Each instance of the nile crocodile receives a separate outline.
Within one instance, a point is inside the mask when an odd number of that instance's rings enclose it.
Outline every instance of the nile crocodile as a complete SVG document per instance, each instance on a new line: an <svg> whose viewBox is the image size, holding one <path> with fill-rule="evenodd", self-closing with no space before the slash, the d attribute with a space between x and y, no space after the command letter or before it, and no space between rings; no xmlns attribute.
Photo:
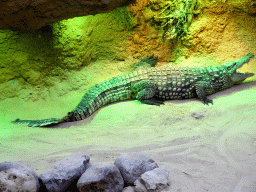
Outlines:
<svg viewBox="0 0 256 192"><path fill-rule="evenodd" d="M206 96L230 87L236 84L242 83L245 79L254 75L253 73L242 73L235 71L247 63L254 55L250 53L240 59L228 62L220 66L202 68L204 67L185 67L169 66L153 67L157 62L157 57L151 56L141 61L137 64L132 72L115 77L93 86L82 98L80 102L75 109L62 118L54 118L39 120L22 120L18 119L11 122L13 123L26 124L24 125L39 127L47 126L64 122L69 122L82 120L86 118L96 111L99 108L109 103L123 100L136 99L146 104L155 105L163 105L165 100L174 99L184 99L197 97L205 104L213 103L214 102L206 97Z"/></svg>

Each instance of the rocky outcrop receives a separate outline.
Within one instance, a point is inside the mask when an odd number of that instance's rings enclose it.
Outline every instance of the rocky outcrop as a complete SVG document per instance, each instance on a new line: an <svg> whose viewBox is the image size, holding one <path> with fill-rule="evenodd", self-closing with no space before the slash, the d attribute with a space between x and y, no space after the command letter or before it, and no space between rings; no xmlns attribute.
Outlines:
<svg viewBox="0 0 256 192"><path fill-rule="evenodd" d="M79 0L81 1L73 0L12 0L4 0L0 2L0 29L13 29L17 30L26 31L38 29L45 25L61 20L75 17L80 16L93 15L99 13L105 13L110 11L118 7L126 5L135 1L133 0L101 0L97 1L91 0Z"/></svg>
<svg viewBox="0 0 256 192"><path fill-rule="evenodd" d="M213 0L215 1L209 0L203 0L205 1L200 1L200 5L201 9L209 10L212 12L218 13L222 13L226 12L231 13L231 9L232 11L234 10L239 13L239 12L242 13L244 12L250 15L252 15L256 13L256 4L255 0L229 0L231 1L225 0Z"/></svg>
<svg viewBox="0 0 256 192"><path fill-rule="evenodd" d="M243 10L243 11L248 13L251 14L255 14L256 12L256 4L255 0L233 0L231 1L227 1L228 4L231 5L239 10Z"/></svg>
<svg viewBox="0 0 256 192"><path fill-rule="evenodd" d="M159 168L155 161L147 155L139 152L124 154L118 157L114 164L104 164L90 165L90 158L82 152L77 152L56 163L53 168L44 172L38 177L29 165L15 162L8 162L0 163L0 192L15 191L42 192L76 192L80 191L93 192L97 191L114 192L158 192L162 191L168 187L168 181L169 171L164 168ZM124 186L128 186L125 189Z"/></svg>

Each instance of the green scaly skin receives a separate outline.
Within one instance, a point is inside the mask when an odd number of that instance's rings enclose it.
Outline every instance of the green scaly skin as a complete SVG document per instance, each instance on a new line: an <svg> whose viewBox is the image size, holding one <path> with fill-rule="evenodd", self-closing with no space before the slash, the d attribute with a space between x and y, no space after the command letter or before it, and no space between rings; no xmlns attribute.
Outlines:
<svg viewBox="0 0 256 192"><path fill-rule="evenodd" d="M158 106L164 103L165 100L176 99L185 99L197 97L206 105L214 102L206 97L206 96L230 87L236 84L242 83L245 79L254 75L253 73L240 73L236 71L246 63L248 63L254 55L250 53L245 56L237 60L228 62L220 66L203 68L199 67L183 67L171 66L153 67L157 62L157 57L151 56L141 61L135 66L135 70L127 74L115 77L98 84L91 88L83 97L77 107L62 118L55 118L39 120L23 120L17 119L11 123L22 124L35 127L42 127L67 122L77 121L85 119L93 113L99 108L109 103L124 100L137 99L143 103Z"/></svg>

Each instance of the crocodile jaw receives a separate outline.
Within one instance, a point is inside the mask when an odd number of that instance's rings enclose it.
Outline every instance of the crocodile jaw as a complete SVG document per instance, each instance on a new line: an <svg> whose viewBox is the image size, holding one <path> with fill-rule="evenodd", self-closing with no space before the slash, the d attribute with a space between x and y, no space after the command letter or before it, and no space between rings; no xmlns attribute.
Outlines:
<svg viewBox="0 0 256 192"><path fill-rule="evenodd" d="M226 66L228 71L230 72L232 81L235 83L233 84L238 84L242 83L245 79L250 77L254 75L254 73L244 72L246 73L237 72L237 69L241 68L245 63L249 63L250 59L254 57L254 54L250 53L248 54L242 58L238 59L239 60L229 62L223 65Z"/></svg>
<svg viewBox="0 0 256 192"><path fill-rule="evenodd" d="M251 73L245 72L247 73L241 73L236 71L231 74L231 78L234 83L234 84L238 84L242 83L245 79L250 77L255 75L253 74L255 73Z"/></svg>

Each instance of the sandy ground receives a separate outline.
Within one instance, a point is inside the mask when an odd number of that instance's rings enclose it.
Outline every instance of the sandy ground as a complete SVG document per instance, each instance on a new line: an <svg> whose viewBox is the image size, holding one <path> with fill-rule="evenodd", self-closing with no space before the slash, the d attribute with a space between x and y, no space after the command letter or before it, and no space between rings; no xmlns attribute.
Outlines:
<svg viewBox="0 0 256 192"><path fill-rule="evenodd" d="M10 121L18 117L22 119L33 119L63 116L76 105L73 98L77 92L73 92L58 100L50 99L46 101L30 102L23 102L19 99L6 99L0 103L0 162L9 161L18 161L30 164L38 175L52 167L54 163L75 152L82 151L90 156L92 165L103 162L113 163L118 156L124 153L139 151L144 152L153 158L159 166L167 168L170 172L169 176L170 184L168 191L211 191L226 192L231 191L242 192L249 192L256 191L256 105L256 82L248 82L209 96L214 101L214 105L207 106L202 104L198 99L178 100L167 101L164 105L159 107L142 104L138 101L125 101L107 105L96 112L89 118L79 122L60 124L55 129L47 128L33 128L11 124Z"/></svg>

